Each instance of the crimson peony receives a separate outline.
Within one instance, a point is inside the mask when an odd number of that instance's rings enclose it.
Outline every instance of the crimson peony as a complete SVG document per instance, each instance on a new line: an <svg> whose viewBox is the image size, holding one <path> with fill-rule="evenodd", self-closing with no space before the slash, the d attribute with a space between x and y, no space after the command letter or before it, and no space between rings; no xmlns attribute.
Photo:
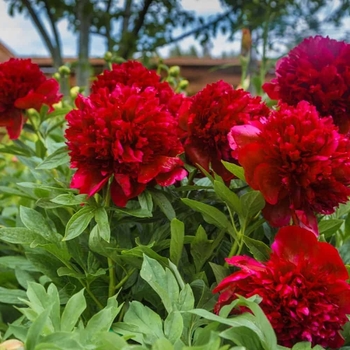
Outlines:
<svg viewBox="0 0 350 350"><path fill-rule="evenodd" d="M339 348L343 345L344 341L339 332L341 328L348 320L346 314L350 314L350 287L347 282L349 275L336 249L328 243L318 242L316 236L308 230L295 226L280 228L272 245L272 253L269 260L263 263L246 256L237 256L226 259L227 263L242 269L223 279L213 292L220 294L215 310L217 314L223 306L229 304L236 299L236 294L248 297L258 294L263 298L260 305L274 328L280 345L291 347L299 341L309 341L314 345L318 344L324 347Z"/></svg>
<svg viewBox="0 0 350 350"><path fill-rule="evenodd" d="M150 87L143 90L136 86L128 86L121 84L117 84L111 93L108 88L101 88L87 99L79 95L76 101L77 110L73 110L67 115L68 127L66 131L67 144L70 151L71 161L71 167L78 168L71 182L71 188L76 188L90 196L97 192L107 184L109 178L113 176L111 187L111 196L115 204L119 206L125 206L128 200L140 194L150 183L168 186L185 177L186 173L178 156L183 150L177 135L177 122L159 101L157 89Z"/></svg>
<svg viewBox="0 0 350 350"><path fill-rule="evenodd" d="M274 226L281 226L288 225L292 217L295 224L308 227L317 233L317 224L314 212L325 214L331 214L339 204L347 202L350 191L350 142L346 136L338 133L337 128L334 124L331 117L320 118L316 108L305 101L301 101L295 108L282 103L277 111L272 111L268 119L254 122L241 126L236 126L232 128L228 137L232 149L244 169L247 183L254 189L261 191L265 199L266 203L263 213L266 219Z"/></svg>
<svg viewBox="0 0 350 350"><path fill-rule="evenodd" d="M220 160L230 161L234 161L227 139L227 134L233 126L246 123L250 120L258 119L263 116L268 116L269 110L266 105L262 103L260 97L251 97L249 93L241 89L236 90L229 84L221 81L207 86L193 97L191 106L188 113L188 125L186 126L188 135L185 145L185 151L188 159L193 165L198 164L209 172L209 166L227 182L234 176L226 170Z"/></svg>
<svg viewBox="0 0 350 350"><path fill-rule="evenodd" d="M161 78L155 71L147 69L140 63L136 61L128 61L121 64L112 64L112 70L106 70L100 75L96 79L92 85L91 89L92 93L96 93L102 88L107 88L110 93L115 89L116 84L120 84L128 86L135 86L144 91L147 87L152 87L155 91L160 101L160 103L165 105L175 116L183 95L179 94L175 94L168 82L161 82Z"/></svg>
<svg viewBox="0 0 350 350"><path fill-rule="evenodd" d="M350 45L344 42L340 42L327 37L315 36L306 39L296 47L285 57L279 60L276 66L276 78L269 83L264 83L263 88L270 98L282 101L295 106L299 101L305 100L316 106L317 109L322 116L332 116L336 125L339 126L340 132L345 133L349 132L350 128Z"/></svg>
<svg viewBox="0 0 350 350"><path fill-rule="evenodd" d="M12 58L8 61L0 64L0 125L6 128L11 139L17 139L22 129L25 117L23 113L25 109L33 108L40 112L41 105L45 104L51 107L55 103L59 102L62 96L58 93L59 87L58 83L53 79L47 79L40 70L38 65L32 63L30 59L16 59Z"/></svg>

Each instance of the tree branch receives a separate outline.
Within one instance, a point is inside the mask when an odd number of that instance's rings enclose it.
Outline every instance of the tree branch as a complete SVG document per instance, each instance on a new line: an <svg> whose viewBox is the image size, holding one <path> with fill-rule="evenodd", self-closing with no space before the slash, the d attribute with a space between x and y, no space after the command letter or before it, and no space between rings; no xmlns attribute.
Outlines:
<svg viewBox="0 0 350 350"><path fill-rule="evenodd" d="M50 25L54 36L56 46L54 47L55 51L55 56L54 60L60 65L64 64L63 63L62 59L61 40L57 29L56 22L50 10L50 7L47 1L48 0L43 0L46 10Z"/></svg>
<svg viewBox="0 0 350 350"><path fill-rule="evenodd" d="M152 4L153 0L145 0L143 6L142 10L139 13L138 18L135 23L133 30L130 33L126 32L122 33L122 37L121 41L122 45L120 52L120 56L126 58L128 58L135 49L136 44L137 40L137 37L144 23L146 15L151 4ZM125 38L128 38L127 42L125 42Z"/></svg>
<svg viewBox="0 0 350 350"><path fill-rule="evenodd" d="M215 19L201 26L182 34L177 37L173 38L171 38L164 43L164 44L158 46L165 46L182 40L188 37L196 34L206 29L207 29L221 21L223 19L229 16L232 11L230 10L221 15Z"/></svg>
<svg viewBox="0 0 350 350"><path fill-rule="evenodd" d="M29 0L22 0L23 5L25 6L32 20L36 26L44 42L52 57L54 58L55 48L53 45L51 40L44 26L36 12L34 10Z"/></svg>

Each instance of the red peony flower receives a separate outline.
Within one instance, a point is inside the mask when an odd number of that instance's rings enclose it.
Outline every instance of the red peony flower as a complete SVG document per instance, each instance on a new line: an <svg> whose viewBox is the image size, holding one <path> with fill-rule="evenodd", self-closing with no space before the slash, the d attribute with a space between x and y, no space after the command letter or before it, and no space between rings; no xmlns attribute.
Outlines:
<svg viewBox="0 0 350 350"><path fill-rule="evenodd" d="M149 70L140 63L136 61L128 61L121 64L112 64L112 70L107 70L103 71L103 74L99 75L92 85L91 88L92 93L96 93L100 88L107 88L109 92L114 91L116 84L120 84L128 86L134 86L144 90L149 87L152 87L156 92L161 104L166 104L166 106L173 97L176 100L182 95L175 94L168 82L161 82L161 77L153 70ZM171 103L176 105L176 102Z"/></svg>
<svg viewBox="0 0 350 350"><path fill-rule="evenodd" d="M71 168L78 168L71 182L71 188L76 188L90 196L97 192L106 185L110 177L114 176L111 186L111 195L115 204L122 207L126 205L127 201L143 192L147 185L151 183L168 186L185 177L186 173L178 156L183 150L177 135L177 122L159 101L157 90L150 87L143 90L135 86L130 87L117 83L114 90L110 93L107 88L102 88L88 98L78 96L76 103L77 109L67 114L68 126L66 132L67 144L70 151L71 161Z"/></svg>
<svg viewBox="0 0 350 350"><path fill-rule="evenodd" d="M236 294L248 297L258 294L263 298L260 305L275 330L279 344L284 346L291 347L296 343L302 341L310 341L313 346L318 344L324 347L329 347L339 349L345 342L339 332L343 326L348 320L346 315L350 313L350 287L347 282L349 275L336 249L328 243L318 242L316 236L308 230L295 226L280 228L272 245L272 253L269 260L263 263L246 256L237 256L226 259L227 263L241 268L241 270L232 274L221 281L219 285L214 289L214 293L221 293L214 309L217 314L223 306L229 304L236 299Z"/></svg>
<svg viewBox="0 0 350 350"><path fill-rule="evenodd" d="M51 107L51 105L60 101L62 95L58 94L59 86L57 82L53 79L47 79L40 70L38 65L32 63L30 59L15 59L11 58L8 62L0 63L0 126L6 127L11 139L18 139L23 126L24 120L23 110L33 108L40 112L41 105L45 104Z"/></svg>
<svg viewBox="0 0 350 350"><path fill-rule="evenodd" d="M332 116L341 133L347 133L350 129L350 45L344 42L340 42L326 37L317 36L305 39L302 43L289 52L288 56L281 59L277 62L276 69L276 78L269 83L264 83L263 88L270 98L282 101L295 106L299 101L305 100L316 106L319 113L323 116Z"/></svg>
<svg viewBox="0 0 350 350"><path fill-rule="evenodd" d="M265 199L266 203L263 213L266 219L274 226L284 226L289 224L292 217L295 224L308 227L317 233L317 224L314 212L325 214L331 214L340 203L347 202L350 191L350 143L348 138L338 132L332 121L331 117L320 118L316 108L305 101L301 101L295 108L282 103L277 111L272 111L268 119L241 126L233 127L228 137L232 149L244 169L247 183L254 189L261 191Z"/></svg>
<svg viewBox="0 0 350 350"><path fill-rule="evenodd" d="M234 162L227 139L227 134L234 125L244 124L250 120L258 119L263 116L268 116L269 110L266 105L262 103L260 97L251 97L249 93L241 89L234 90L232 86L225 82L221 81L207 86L193 97L191 106L188 113L188 122L187 129L188 135L185 145L185 151L188 159L193 165L198 164L209 172L209 166L227 182L234 176L226 170L220 161L222 160Z"/></svg>

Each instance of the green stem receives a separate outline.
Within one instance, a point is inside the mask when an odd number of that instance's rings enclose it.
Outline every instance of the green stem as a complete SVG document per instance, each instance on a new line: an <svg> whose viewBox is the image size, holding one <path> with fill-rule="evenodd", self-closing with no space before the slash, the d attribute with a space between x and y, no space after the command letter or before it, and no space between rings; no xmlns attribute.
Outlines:
<svg viewBox="0 0 350 350"><path fill-rule="evenodd" d="M80 281L82 285L86 290L89 295L99 308L100 309L102 310L103 308L103 306L91 291L89 288L89 286L84 284L79 278L79 282Z"/></svg>
<svg viewBox="0 0 350 350"><path fill-rule="evenodd" d="M33 120L32 116L28 113L26 113L31 125L32 125L33 129L39 140L41 140L44 144L44 140L43 137L37 128L36 125Z"/></svg>
<svg viewBox="0 0 350 350"><path fill-rule="evenodd" d="M121 288L128 279L134 272L137 269L133 268L132 268L124 278L116 285L115 284L114 290L117 290Z"/></svg>
<svg viewBox="0 0 350 350"><path fill-rule="evenodd" d="M109 277L109 283L108 294L109 298L113 296L115 294L116 284L116 278L115 265L114 261L110 258L107 258L108 263Z"/></svg>

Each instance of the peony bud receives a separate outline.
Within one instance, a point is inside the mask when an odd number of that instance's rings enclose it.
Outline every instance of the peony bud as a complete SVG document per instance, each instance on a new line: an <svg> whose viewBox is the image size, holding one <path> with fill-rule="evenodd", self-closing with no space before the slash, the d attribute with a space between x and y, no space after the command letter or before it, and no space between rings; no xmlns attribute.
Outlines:
<svg viewBox="0 0 350 350"><path fill-rule="evenodd" d="M58 81L59 81L61 77L59 73L57 72L53 74L53 78Z"/></svg>
<svg viewBox="0 0 350 350"><path fill-rule="evenodd" d="M64 65L58 68L60 69L58 70L60 75L63 76L70 75L71 73L71 71L69 67Z"/></svg>
<svg viewBox="0 0 350 350"><path fill-rule="evenodd" d="M104 56L104 60L107 62L111 62L113 57L113 54L109 51L107 51Z"/></svg>
<svg viewBox="0 0 350 350"><path fill-rule="evenodd" d="M179 86L179 88L183 90L187 88L189 84L189 81L185 79L185 80L180 81Z"/></svg>
<svg viewBox="0 0 350 350"><path fill-rule="evenodd" d="M75 86L70 89L70 94L73 99L77 97L80 91L80 90L79 86Z"/></svg>
<svg viewBox="0 0 350 350"><path fill-rule="evenodd" d="M173 66L171 67L170 67L169 71L169 75L173 77L178 77L180 73L180 67L178 66Z"/></svg>

